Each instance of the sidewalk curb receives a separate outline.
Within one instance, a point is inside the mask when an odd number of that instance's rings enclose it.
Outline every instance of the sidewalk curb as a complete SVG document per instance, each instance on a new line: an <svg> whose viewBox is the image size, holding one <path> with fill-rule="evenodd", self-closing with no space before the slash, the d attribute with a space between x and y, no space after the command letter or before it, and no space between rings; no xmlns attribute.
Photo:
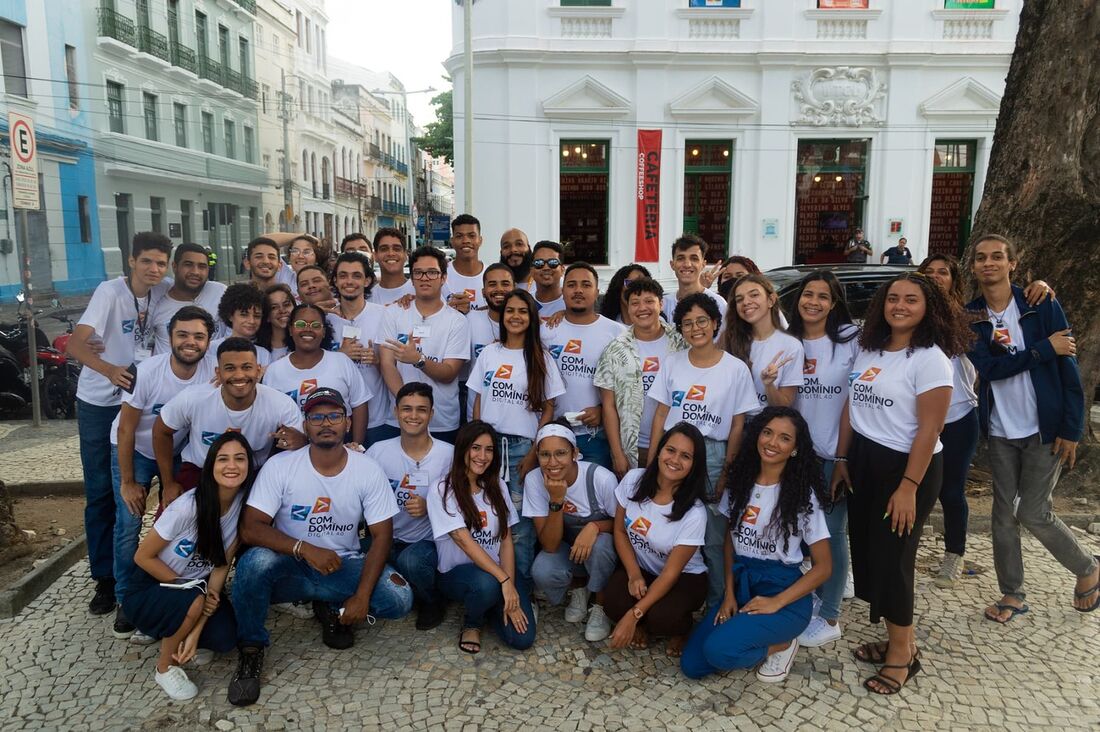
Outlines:
<svg viewBox="0 0 1100 732"><path fill-rule="evenodd" d="M41 565L26 575L8 589L0 593L0 618L10 618L16 616L73 565L85 556L87 551L86 538L82 536L77 540L72 542L51 556Z"/></svg>
<svg viewBox="0 0 1100 732"><path fill-rule="evenodd" d="M42 497L54 495L71 496L84 495L84 481L36 482L31 482L16 484L7 484L6 488L13 497Z"/></svg>

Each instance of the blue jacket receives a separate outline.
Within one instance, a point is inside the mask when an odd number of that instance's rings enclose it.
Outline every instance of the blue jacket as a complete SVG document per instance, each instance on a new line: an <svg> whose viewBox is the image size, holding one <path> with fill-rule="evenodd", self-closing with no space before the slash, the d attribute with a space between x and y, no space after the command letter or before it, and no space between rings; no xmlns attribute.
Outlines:
<svg viewBox="0 0 1100 732"><path fill-rule="evenodd" d="M1083 437L1085 402L1077 359L1071 356L1058 356L1047 338L1053 333L1070 328L1064 312L1056 300L1049 298L1034 307L1028 305L1020 288L1013 285L1012 290L1020 316L1020 325L1026 347L1012 354L993 348L993 322L989 317L985 298L980 296L967 305L967 309L986 317L971 324L978 337L968 355L979 376L979 413L982 435L989 435L989 420L993 404L992 381L1009 378L1025 371L1029 373L1036 395L1041 442L1048 445L1058 438L1077 442Z"/></svg>

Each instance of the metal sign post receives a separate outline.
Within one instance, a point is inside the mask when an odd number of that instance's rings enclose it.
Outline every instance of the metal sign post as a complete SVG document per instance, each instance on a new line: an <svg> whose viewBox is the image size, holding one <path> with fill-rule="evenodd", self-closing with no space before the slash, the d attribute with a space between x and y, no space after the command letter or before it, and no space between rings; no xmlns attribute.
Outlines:
<svg viewBox="0 0 1100 732"><path fill-rule="evenodd" d="M36 142L33 121L29 116L11 112L8 119L10 147L12 166L12 192L13 206L18 212L20 227L20 244L22 251L22 263L21 272L25 296L25 302L29 309L27 322L28 334L28 351L33 423L34 427L41 427L41 406L39 372L37 353L37 326L35 316L27 210L36 210L40 208Z"/></svg>

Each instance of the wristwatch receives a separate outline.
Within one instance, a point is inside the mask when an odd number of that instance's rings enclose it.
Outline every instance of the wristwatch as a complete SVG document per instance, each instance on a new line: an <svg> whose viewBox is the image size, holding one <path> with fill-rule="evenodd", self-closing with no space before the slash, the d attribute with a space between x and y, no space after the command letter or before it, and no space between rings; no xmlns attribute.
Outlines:
<svg viewBox="0 0 1100 732"><path fill-rule="evenodd" d="M426 364L426 360L422 355L418 361L413 364L414 368L419 370L423 370Z"/></svg>
<svg viewBox="0 0 1100 732"><path fill-rule="evenodd" d="M563 510L564 503L558 502L554 502L550 501L548 507L551 512L558 512Z"/></svg>
<svg viewBox="0 0 1100 732"><path fill-rule="evenodd" d="M631 611L636 620L640 620L644 617L644 612L636 606L631 608Z"/></svg>

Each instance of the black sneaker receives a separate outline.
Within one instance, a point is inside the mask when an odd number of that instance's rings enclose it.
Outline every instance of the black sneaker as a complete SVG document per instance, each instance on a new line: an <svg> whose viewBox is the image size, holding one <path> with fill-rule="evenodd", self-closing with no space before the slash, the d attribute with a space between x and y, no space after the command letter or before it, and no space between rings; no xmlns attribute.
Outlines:
<svg viewBox="0 0 1100 732"><path fill-rule="evenodd" d="M324 644L332 649L344 650L354 646L354 636L351 626L340 623L338 612L330 608L326 603L314 602L314 610L315 616L322 626L322 639Z"/></svg>
<svg viewBox="0 0 1100 732"><path fill-rule="evenodd" d="M241 646L239 652L238 667L228 687L228 701L235 706L247 706L253 704L259 699L260 689L260 682L265 648L256 646Z"/></svg>
<svg viewBox="0 0 1100 732"><path fill-rule="evenodd" d="M110 613L116 609L115 590L115 583L113 579L101 579L96 581L96 589L93 597L89 604L89 611L92 615L101 616Z"/></svg>
<svg viewBox="0 0 1100 732"><path fill-rule="evenodd" d="M118 607L115 611L115 616L112 632L115 638L122 639L127 639L131 637L135 631L135 627L126 617L121 607Z"/></svg>
<svg viewBox="0 0 1100 732"><path fill-rule="evenodd" d="M433 603L429 604L423 604L419 607L415 625L416 629L424 631L432 629L440 625L443 621L445 617L445 606L441 603Z"/></svg>

